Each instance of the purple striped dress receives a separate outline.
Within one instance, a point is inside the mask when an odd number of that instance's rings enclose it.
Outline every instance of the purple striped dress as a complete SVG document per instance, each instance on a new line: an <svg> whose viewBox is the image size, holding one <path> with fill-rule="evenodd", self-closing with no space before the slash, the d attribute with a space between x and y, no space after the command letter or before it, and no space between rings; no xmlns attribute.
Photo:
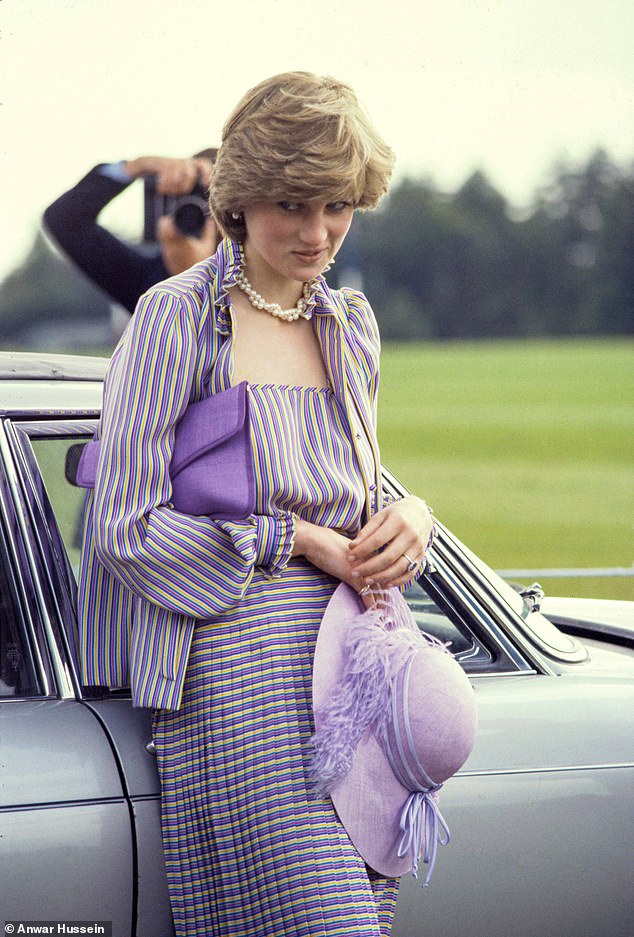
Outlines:
<svg viewBox="0 0 634 937"><path fill-rule="evenodd" d="M163 793L163 828L167 871L177 935L186 937L385 937L390 933L398 884L370 872L351 844L329 800L312 796L307 775L308 745L313 727L311 697L312 661L318 626L337 582L302 559L294 559L273 580L257 568L240 605L196 626L179 711L156 710L154 731ZM365 498L343 414L331 389L267 385L251 386L252 430L258 488L257 513L294 512L304 519L352 533L359 529Z"/></svg>

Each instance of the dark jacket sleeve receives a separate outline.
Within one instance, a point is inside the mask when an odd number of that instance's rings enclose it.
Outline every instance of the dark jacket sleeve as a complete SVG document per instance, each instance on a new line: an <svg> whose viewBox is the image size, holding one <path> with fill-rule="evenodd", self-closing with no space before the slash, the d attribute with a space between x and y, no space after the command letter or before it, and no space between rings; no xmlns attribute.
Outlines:
<svg viewBox="0 0 634 937"><path fill-rule="evenodd" d="M151 254L120 239L96 222L99 214L109 202L126 189L127 185L105 176L95 167L70 190L61 196L47 208L44 214L44 222L49 234L74 263L98 286L104 290L114 301L121 304L132 313L140 296L153 284L166 278L168 273L157 250Z"/></svg>

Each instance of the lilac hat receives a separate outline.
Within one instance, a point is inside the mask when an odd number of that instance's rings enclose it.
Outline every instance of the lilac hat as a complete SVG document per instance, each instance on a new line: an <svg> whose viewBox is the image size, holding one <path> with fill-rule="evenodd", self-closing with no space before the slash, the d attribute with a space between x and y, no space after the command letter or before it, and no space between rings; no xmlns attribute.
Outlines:
<svg viewBox="0 0 634 937"><path fill-rule="evenodd" d="M314 726L312 771L318 794L329 794L349 837L367 864L379 873L393 878L411 870L416 878L420 858L429 865L425 885L429 884L438 845L449 842L449 830L437 806L438 789L464 764L474 745L477 720L475 694L464 672L442 643L420 632L400 591L391 588L382 600L367 611L353 589L343 583L334 591L321 624L316 646L313 675Z"/></svg>

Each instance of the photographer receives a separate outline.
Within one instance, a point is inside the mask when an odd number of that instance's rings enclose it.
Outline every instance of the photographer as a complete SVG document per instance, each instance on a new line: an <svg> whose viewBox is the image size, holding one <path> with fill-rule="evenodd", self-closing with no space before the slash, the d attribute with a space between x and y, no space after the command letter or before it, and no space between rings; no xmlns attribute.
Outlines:
<svg viewBox="0 0 634 937"><path fill-rule="evenodd" d="M150 286L172 275L180 273L214 253L218 242L218 232L211 217L205 218L201 232L183 233L178 227L175 219L170 213L159 217L154 234L157 243L150 246L134 245L122 240L96 222L102 209L139 177L153 177L155 193L166 200L186 196L198 188L207 191L216 149L208 149L187 159L143 155L132 160L98 165L73 187L48 207L44 214L45 225L52 238L86 275L115 301L133 313L138 299Z"/></svg>

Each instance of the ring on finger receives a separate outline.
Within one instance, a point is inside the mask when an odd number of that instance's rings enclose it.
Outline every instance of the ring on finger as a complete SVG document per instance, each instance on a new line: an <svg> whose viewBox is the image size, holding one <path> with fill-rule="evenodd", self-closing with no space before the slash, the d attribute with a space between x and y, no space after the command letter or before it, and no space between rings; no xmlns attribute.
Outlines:
<svg viewBox="0 0 634 937"><path fill-rule="evenodd" d="M419 567L419 563L411 558L407 553L404 553L403 556L406 560L408 564L407 567L407 572L412 572Z"/></svg>
<svg viewBox="0 0 634 937"><path fill-rule="evenodd" d="M362 589L358 591L358 595L361 596L365 595L370 592L372 588L370 584L366 584Z"/></svg>

